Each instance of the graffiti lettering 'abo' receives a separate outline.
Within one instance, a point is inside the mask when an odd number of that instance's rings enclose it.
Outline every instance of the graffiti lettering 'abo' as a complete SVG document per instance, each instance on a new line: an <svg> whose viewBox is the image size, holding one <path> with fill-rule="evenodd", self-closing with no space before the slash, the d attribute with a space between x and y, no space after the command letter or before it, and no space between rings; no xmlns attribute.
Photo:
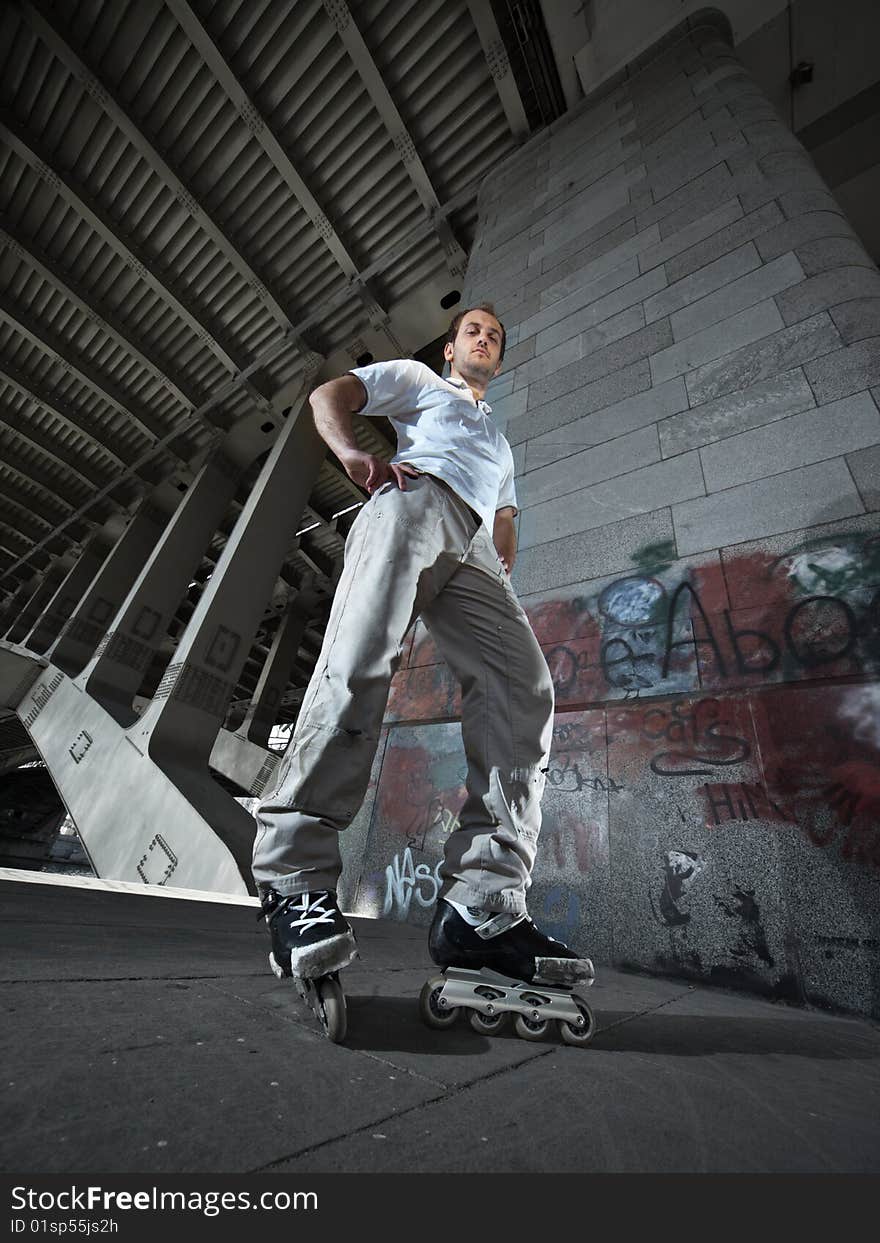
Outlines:
<svg viewBox="0 0 880 1243"><path fill-rule="evenodd" d="M428 863L414 864L411 848L407 845L402 857L396 855L390 865L386 867L386 889L382 913L384 917L391 915L399 919L407 919L413 899L419 907L428 908L436 903L441 883L439 873L441 865L440 860L432 870Z"/></svg>

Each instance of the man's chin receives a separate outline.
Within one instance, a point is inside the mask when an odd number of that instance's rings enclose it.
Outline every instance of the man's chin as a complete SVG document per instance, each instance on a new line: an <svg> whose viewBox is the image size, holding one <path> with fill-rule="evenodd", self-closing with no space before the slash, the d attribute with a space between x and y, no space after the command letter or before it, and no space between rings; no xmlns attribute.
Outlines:
<svg viewBox="0 0 880 1243"><path fill-rule="evenodd" d="M470 360L458 369L459 374L468 382L472 381L482 387L487 387L493 377L494 369L491 362L487 360L486 364L482 366L477 362Z"/></svg>

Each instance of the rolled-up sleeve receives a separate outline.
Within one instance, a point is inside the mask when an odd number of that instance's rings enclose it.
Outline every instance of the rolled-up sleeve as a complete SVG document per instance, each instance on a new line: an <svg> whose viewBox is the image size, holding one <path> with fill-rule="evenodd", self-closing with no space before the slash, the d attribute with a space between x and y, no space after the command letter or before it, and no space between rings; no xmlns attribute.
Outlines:
<svg viewBox="0 0 880 1243"><path fill-rule="evenodd" d="M413 412L416 407L423 383L421 371L423 365L411 359L397 359L352 369L350 373L360 380L367 392L367 400L359 413L368 417L397 417Z"/></svg>

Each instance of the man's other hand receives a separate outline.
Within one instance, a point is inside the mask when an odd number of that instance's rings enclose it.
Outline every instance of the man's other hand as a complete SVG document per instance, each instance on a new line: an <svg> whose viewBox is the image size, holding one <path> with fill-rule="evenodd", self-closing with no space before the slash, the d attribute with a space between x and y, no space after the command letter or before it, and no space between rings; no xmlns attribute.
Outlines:
<svg viewBox="0 0 880 1243"><path fill-rule="evenodd" d="M394 482L402 490L406 490L406 477L417 477L419 472L407 464L391 464L375 456L364 452L358 451L346 453L341 459L342 463L353 482L366 489L370 495L388 482Z"/></svg>

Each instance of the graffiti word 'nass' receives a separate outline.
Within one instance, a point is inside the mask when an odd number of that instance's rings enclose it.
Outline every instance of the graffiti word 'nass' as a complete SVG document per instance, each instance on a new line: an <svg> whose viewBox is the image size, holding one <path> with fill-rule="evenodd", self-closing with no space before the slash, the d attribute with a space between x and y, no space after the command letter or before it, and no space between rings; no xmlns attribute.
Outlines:
<svg viewBox="0 0 880 1243"><path fill-rule="evenodd" d="M407 845L402 856L395 855L390 865L385 868L386 887L383 908L383 916L395 915L405 919L408 915L413 899L419 907L428 908L435 904L440 888L440 861L432 868L426 863L414 864L411 848Z"/></svg>

